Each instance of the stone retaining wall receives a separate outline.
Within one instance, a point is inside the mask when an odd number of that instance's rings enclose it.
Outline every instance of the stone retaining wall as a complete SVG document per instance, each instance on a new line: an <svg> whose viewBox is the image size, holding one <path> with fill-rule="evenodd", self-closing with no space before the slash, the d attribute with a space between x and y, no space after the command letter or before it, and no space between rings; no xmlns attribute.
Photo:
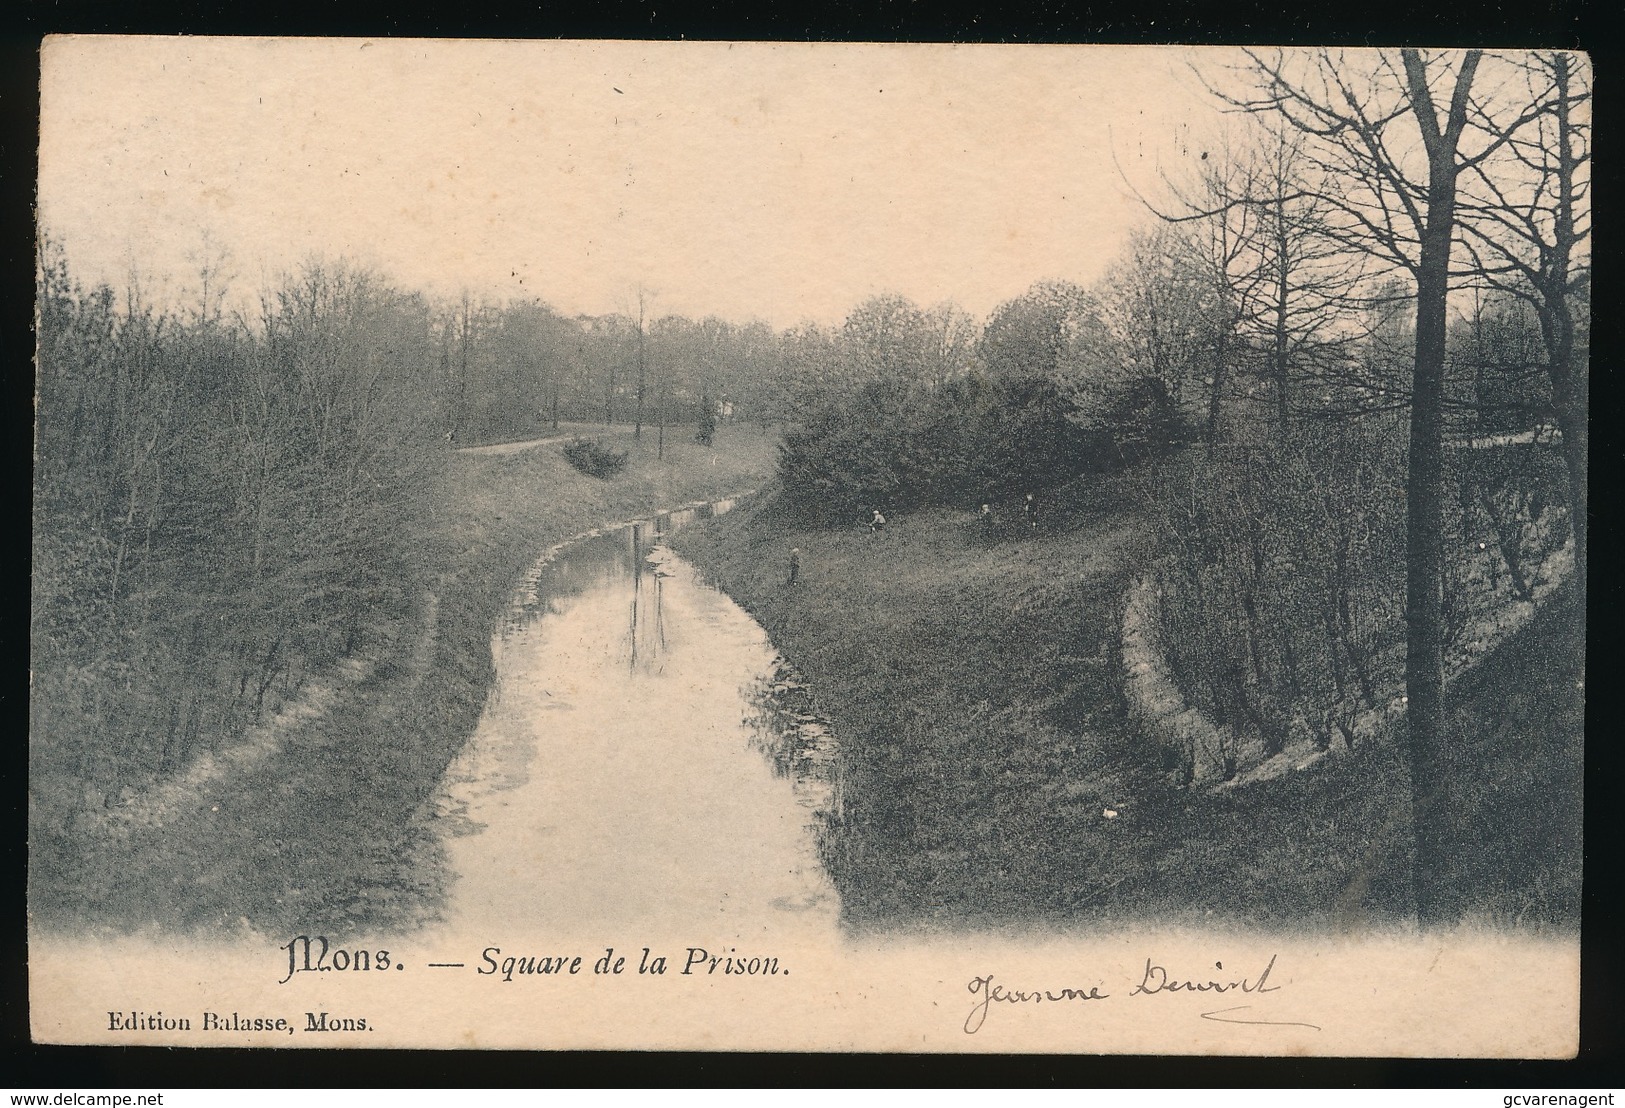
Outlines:
<svg viewBox="0 0 1625 1108"><path fill-rule="evenodd" d="M1170 775L1183 784L1220 790L1303 770L1325 757L1346 754L1351 744L1335 739L1324 749L1314 738L1315 731L1301 717L1294 721L1288 742L1280 753L1266 758L1260 738L1218 723L1187 701L1173 676L1159 641L1161 586L1155 568L1133 580L1126 598L1121 634L1124 689L1131 722L1146 739L1157 744L1171 765ZM1510 600L1463 631L1459 653L1447 664L1446 681L1454 680L1531 621L1538 606L1560 588L1573 568L1573 540L1537 566L1533 601ZM1356 745L1385 740L1404 715L1403 687L1382 689L1377 705L1343 720Z"/></svg>

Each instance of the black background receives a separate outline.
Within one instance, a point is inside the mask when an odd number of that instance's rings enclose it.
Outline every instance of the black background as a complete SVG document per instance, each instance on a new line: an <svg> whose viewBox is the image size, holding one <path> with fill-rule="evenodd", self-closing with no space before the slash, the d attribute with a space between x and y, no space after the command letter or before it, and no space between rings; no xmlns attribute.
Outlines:
<svg viewBox="0 0 1625 1108"><path fill-rule="evenodd" d="M1616 5L1567 0L1513 4L1491 0L1274 3L1246 0L1201 4L1146 0L1075 3L928 4L901 2L682 4L672 2L507 4L199 2L58 3L16 0L0 16L0 335L4 343L12 527L3 547L15 587L0 633L5 659L5 828L0 840L8 900L0 957L0 1019L6 1038L0 1085L22 1090L284 1087L998 1087L1358 1087L1500 1087L1533 1091L1621 1085L1621 916L1616 861L1623 835L1610 800L1618 785L1620 729L1596 722L1616 718L1612 650L1620 590L1612 490L1619 445L1613 351L1618 349L1611 224L1606 215L1594 250L1600 280L1593 363L1593 507L1590 671L1601 675L1588 697L1586 860L1581 1053L1573 1062L1548 1062L1024 1056L527 1053L46 1047L28 1041L24 871L26 855L27 580L32 428L33 201L36 166L39 40L55 32L406 37L723 39L877 41L1327 44L1579 48L1591 52L1598 75L1595 191L1610 213L1618 160L1609 154L1616 103Z"/></svg>

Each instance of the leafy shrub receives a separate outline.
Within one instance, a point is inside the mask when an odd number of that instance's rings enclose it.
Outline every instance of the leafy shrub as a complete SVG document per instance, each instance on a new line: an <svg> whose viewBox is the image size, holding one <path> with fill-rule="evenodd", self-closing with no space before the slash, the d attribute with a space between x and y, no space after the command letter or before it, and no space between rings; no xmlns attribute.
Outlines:
<svg viewBox="0 0 1625 1108"><path fill-rule="evenodd" d="M1026 378L992 381L969 375L926 393L900 399L875 386L810 411L784 437L779 470L788 501L804 519L820 522L849 517L875 504L901 509L931 504L971 506L986 500L1002 500L1080 473L1115 466L1118 457L1108 436L1079 427L1068 418L1069 405L1049 380Z"/></svg>
<svg viewBox="0 0 1625 1108"><path fill-rule="evenodd" d="M563 454L573 467L585 474L602 479L606 479L615 475L623 468L628 458L627 451L617 451L598 441L575 438L563 446Z"/></svg>

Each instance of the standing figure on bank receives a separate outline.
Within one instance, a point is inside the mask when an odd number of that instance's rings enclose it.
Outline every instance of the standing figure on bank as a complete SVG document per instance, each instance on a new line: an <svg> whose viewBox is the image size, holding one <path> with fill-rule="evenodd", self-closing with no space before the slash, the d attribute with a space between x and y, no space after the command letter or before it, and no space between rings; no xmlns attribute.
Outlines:
<svg viewBox="0 0 1625 1108"><path fill-rule="evenodd" d="M1036 515L1037 513L1036 502L1033 494L1030 492L1026 494L1023 506L1023 510L1025 518L1029 525L1030 529L1036 530Z"/></svg>
<svg viewBox="0 0 1625 1108"><path fill-rule="evenodd" d="M801 564L801 554L798 548L792 548L789 555L787 584L791 585L795 584L798 578Z"/></svg>

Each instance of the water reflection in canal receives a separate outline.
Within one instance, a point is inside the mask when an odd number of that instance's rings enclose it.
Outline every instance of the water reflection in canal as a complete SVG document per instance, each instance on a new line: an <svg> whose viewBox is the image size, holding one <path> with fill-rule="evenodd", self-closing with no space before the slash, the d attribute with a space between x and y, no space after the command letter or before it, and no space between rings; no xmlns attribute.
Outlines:
<svg viewBox="0 0 1625 1108"><path fill-rule="evenodd" d="M652 927L676 933L700 927L742 934L835 929L840 904L819 858L820 837L839 807L832 736L809 710L803 691L752 618L663 545L666 537L692 521L732 507L726 502L683 509L556 547L541 558L519 585L493 647L497 676L476 734L446 774L437 808L451 874L447 924L461 931L522 927L563 934Z"/></svg>

